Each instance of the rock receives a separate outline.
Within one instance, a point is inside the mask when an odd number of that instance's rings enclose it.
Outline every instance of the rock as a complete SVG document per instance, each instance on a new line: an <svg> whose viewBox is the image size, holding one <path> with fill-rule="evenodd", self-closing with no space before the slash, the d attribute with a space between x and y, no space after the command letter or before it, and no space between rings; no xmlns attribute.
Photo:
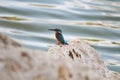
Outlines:
<svg viewBox="0 0 120 80"><path fill-rule="evenodd" d="M21 45L7 36L3 34L0 34L0 44L1 42L0 46L11 46L20 47Z"/></svg>
<svg viewBox="0 0 120 80"><path fill-rule="evenodd" d="M87 44L85 42L78 40L73 41L69 42L69 45L58 45L54 47L51 48L48 52L44 52L39 50L33 50L22 47L21 45L10 38L2 34L0 34L0 80L120 80L120 74L116 72L108 70L105 66L104 63L97 52Z"/></svg>
<svg viewBox="0 0 120 80"><path fill-rule="evenodd" d="M120 80L120 74L116 72L108 70L106 66L105 66L103 61L98 53L88 44L82 40L74 40L76 41L71 41L70 40L69 45L58 45L54 47L53 47L48 51L51 56L53 56L58 59L63 60L65 61L63 62L68 62L68 63L72 62L78 66L82 66L80 67L84 69L82 69L83 70L81 74L85 74L84 73L86 70L87 75L87 76L89 79L87 80ZM76 68L77 70L74 72L71 73L75 73L73 75L78 71L78 73L76 73L77 76L80 71L79 70L81 68ZM93 74L95 75L88 74L89 72ZM75 67L76 66L70 65L73 66L73 67L75 70ZM74 80L79 80L79 78L78 78ZM91 79L89 78L94 77ZM87 72L86 69L88 70ZM87 68L85 69L83 68ZM96 77L98 78L95 78Z"/></svg>

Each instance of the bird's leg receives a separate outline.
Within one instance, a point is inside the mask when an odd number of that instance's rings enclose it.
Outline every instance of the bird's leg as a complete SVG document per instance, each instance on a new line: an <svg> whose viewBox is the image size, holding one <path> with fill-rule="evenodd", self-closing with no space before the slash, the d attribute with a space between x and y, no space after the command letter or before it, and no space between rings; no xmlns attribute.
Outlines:
<svg viewBox="0 0 120 80"><path fill-rule="evenodd" d="M56 43L59 45L62 43L58 42Z"/></svg>
<svg viewBox="0 0 120 80"><path fill-rule="evenodd" d="M62 43L58 41L59 42L57 42L59 46L60 44L60 47L62 47Z"/></svg>

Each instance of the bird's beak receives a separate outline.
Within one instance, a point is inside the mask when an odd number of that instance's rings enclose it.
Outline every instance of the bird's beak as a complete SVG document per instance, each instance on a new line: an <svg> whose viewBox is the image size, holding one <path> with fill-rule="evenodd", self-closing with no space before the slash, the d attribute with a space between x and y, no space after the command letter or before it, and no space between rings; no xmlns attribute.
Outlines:
<svg viewBox="0 0 120 80"><path fill-rule="evenodd" d="M47 30L55 31L55 29L49 29Z"/></svg>

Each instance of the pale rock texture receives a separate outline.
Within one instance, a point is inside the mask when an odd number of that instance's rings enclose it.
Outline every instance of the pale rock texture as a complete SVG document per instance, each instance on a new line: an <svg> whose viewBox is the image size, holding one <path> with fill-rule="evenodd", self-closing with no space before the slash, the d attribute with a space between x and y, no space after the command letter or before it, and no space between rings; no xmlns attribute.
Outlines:
<svg viewBox="0 0 120 80"><path fill-rule="evenodd" d="M0 80L120 80L120 74L116 72L108 70L105 66L104 63L98 53L86 43L80 40L71 41L70 40L69 45L57 45L51 48L48 52L44 52L39 50L33 50L22 47L20 44L5 35L1 34L0 35Z"/></svg>

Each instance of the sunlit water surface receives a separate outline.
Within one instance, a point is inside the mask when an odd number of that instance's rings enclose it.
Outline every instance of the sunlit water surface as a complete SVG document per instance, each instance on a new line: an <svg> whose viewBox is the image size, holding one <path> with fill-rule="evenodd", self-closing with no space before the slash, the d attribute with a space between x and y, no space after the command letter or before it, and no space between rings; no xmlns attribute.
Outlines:
<svg viewBox="0 0 120 80"><path fill-rule="evenodd" d="M56 41L54 37L54 33L47 30L50 28L58 28L62 29L66 40L84 39L84 40L88 41L91 45L93 47L97 50L102 57L104 59L105 63L109 69L120 72L120 0L0 0L0 32L6 34L10 36L15 40L22 44L24 46L31 48L47 51L51 46L56 45Z"/></svg>

